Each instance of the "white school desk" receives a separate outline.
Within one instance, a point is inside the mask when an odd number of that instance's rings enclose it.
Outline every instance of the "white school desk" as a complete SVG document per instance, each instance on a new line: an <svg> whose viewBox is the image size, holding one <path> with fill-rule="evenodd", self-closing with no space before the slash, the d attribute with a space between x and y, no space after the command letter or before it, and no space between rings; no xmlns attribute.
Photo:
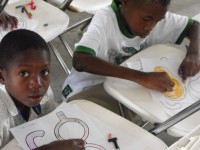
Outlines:
<svg viewBox="0 0 200 150"><path fill-rule="evenodd" d="M65 30L66 30L69 23L69 19L68 15L56 7L52 6L51 4L47 3L42 0L34 0L34 1L36 5L36 10L31 10L29 6L26 7L28 11L29 11L33 14L31 18L38 21L38 24L34 31L41 35L45 40L47 42L49 42L55 38L59 35ZM18 0L17 2L13 3L7 5L5 9L8 13L14 16L16 16L24 18L29 19L25 12L23 13L22 14L21 9L17 9L15 8L16 6L25 4L29 2L30 1ZM48 26L44 26L44 24L48 24Z"/></svg>
<svg viewBox="0 0 200 150"><path fill-rule="evenodd" d="M129 121L123 118L104 108L100 106L89 101L83 100L76 100L69 103L75 103L85 112L103 122L129 135L130 136L137 137L137 139L143 143L144 143L146 149L149 150L153 150L157 149L162 150L166 150L167 148L166 144L158 138L145 130L141 128ZM15 139L12 140L12 141L5 146L2 150L21 150L20 146L17 143Z"/></svg>
<svg viewBox="0 0 200 150"><path fill-rule="evenodd" d="M107 92L121 103L139 115L144 119L152 123L161 123L170 118L168 114L162 109L161 104L151 98L151 96L149 90L144 87L140 85L130 81L117 78L109 77L107 77L105 82L104 83L104 87ZM165 45L155 45L144 50L133 56L121 64L122 66L127 67L127 62L133 62L139 59L139 57L148 58L154 58L164 56L169 54L173 54L178 57L182 58L185 57L185 51ZM200 124L200 120L199 118L200 114L200 110L194 114L183 120L177 124L167 130L168 133L174 136L183 136L190 131Z"/></svg>

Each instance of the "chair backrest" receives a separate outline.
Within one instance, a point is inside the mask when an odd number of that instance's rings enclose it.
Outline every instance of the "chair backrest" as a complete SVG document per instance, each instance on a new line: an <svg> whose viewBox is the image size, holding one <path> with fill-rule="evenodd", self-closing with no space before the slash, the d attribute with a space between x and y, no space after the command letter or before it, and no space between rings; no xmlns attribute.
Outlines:
<svg viewBox="0 0 200 150"><path fill-rule="evenodd" d="M1 13L4 9L6 5L8 2L8 0L1 0L0 3L0 15Z"/></svg>

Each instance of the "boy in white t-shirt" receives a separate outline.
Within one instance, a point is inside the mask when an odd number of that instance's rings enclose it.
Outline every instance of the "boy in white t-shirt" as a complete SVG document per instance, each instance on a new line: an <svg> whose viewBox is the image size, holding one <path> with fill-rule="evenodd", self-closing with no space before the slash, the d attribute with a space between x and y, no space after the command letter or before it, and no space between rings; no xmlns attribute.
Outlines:
<svg viewBox="0 0 200 150"><path fill-rule="evenodd" d="M147 88L163 92L172 91L174 84L165 72L150 72L148 73L126 68L118 65L129 57L146 48L152 45L157 44L173 43L180 44L185 37L189 37L190 43L187 54L185 58L180 66L183 70L182 78L184 81L187 77L194 76L200 69L200 42L199 44L200 36L200 26L198 22L187 17L174 14L167 11L171 0L113 0L111 6L97 11L90 24L87 31L83 36L79 43L75 44L75 50L73 58L73 68L71 73L64 82L62 94L64 100L73 100L79 98L85 98L95 102L119 114L119 111L116 100L112 99L104 90L101 84L105 80L105 76L110 76L124 79L136 82Z"/></svg>
<svg viewBox="0 0 200 150"><path fill-rule="evenodd" d="M48 46L43 38L35 32L23 29L12 31L5 36L2 40L0 44L0 82L1 84L0 89L0 147L3 147L6 143L10 141L12 137L11 137L9 129L12 127L16 126L28 121L44 115L54 110L55 106L55 103L53 98L53 94L49 85L50 79L50 60L51 60L49 47ZM67 140L54 142L37 149L49 149L49 148L62 150L67 149L72 150L70 149L76 148L79 150L83 150L84 144L82 140L75 139L73 140Z"/></svg>

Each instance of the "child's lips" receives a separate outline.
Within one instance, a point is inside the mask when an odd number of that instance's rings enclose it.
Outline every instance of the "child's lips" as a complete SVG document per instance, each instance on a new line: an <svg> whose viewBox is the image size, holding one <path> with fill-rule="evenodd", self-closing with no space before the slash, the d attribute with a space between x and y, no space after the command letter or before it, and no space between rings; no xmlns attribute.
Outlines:
<svg viewBox="0 0 200 150"><path fill-rule="evenodd" d="M149 35L149 32L147 32L143 34L142 33L141 37L144 38Z"/></svg>
<svg viewBox="0 0 200 150"><path fill-rule="evenodd" d="M37 99L41 99L42 95L32 95L27 97L29 97L29 98L37 100Z"/></svg>

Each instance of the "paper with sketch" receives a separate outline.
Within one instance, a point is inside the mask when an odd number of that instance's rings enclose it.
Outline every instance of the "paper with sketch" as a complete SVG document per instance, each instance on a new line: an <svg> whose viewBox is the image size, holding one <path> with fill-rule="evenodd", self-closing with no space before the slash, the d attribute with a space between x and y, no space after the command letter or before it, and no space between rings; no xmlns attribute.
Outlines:
<svg viewBox="0 0 200 150"><path fill-rule="evenodd" d="M178 58L172 58L170 55L169 57L165 56L165 57L156 58L152 59L147 59L141 58L142 68L143 66L143 71L148 72L152 72L152 71L156 72L160 72L164 71L168 73L168 74L175 84L174 89L172 92L167 92L163 93L152 90L150 90L151 95L153 99L161 103L161 104L167 113L171 116L175 115L177 113L190 105L196 101L200 99L200 73L197 74L193 77L187 79L186 83L183 83L181 78L179 77L178 72L178 68L180 65L182 61L182 59Z"/></svg>
<svg viewBox="0 0 200 150"><path fill-rule="evenodd" d="M18 18L17 17L18 23L18 27L15 29L12 30L23 29L34 30L37 26L38 25L38 21L37 21L33 19ZM5 35L11 31L12 31L10 27L10 25L6 31L3 27L0 27L0 40L2 40L2 39Z"/></svg>
<svg viewBox="0 0 200 150"><path fill-rule="evenodd" d="M58 108L51 113L45 116L35 120L26 123L17 127L11 129L11 131L14 136L20 144L24 150L34 149L42 145L49 143L53 141L58 140L77 138L82 138L86 143L86 150L115 150L113 143L108 143L108 133L112 133L113 137L117 137L118 146L123 150L137 149L144 150L144 144L139 141L136 136L135 138L121 132L109 126L93 117L88 114L84 113L78 106L74 104L62 103Z"/></svg>

